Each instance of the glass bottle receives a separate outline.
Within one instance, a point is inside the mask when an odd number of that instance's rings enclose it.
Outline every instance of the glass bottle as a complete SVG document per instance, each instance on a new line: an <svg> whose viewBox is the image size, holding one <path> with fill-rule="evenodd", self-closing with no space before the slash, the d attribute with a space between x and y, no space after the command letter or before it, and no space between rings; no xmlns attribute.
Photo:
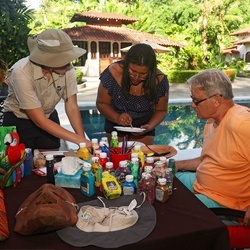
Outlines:
<svg viewBox="0 0 250 250"><path fill-rule="evenodd" d="M173 169L172 170L173 178L175 177L175 159L171 158L170 160L169 158L168 167L169 168Z"/></svg>
<svg viewBox="0 0 250 250"><path fill-rule="evenodd" d="M166 169L168 165L167 162L167 158L165 156L161 156L159 160L163 163L163 167Z"/></svg>
<svg viewBox="0 0 250 250"><path fill-rule="evenodd" d="M129 175L131 174L127 175L126 174L125 181L125 182L123 186L123 195L132 195L136 193L136 185L134 181L133 175Z"/></svg>
<svg viewBox="0 0 250 250"><path fill-rule="evenodd" d="M166 178L159 178L157 182L157 184L155 189L156 197L155 195L156 200L161 202L164 203L168 200L169 196L168 187L166 182Z"/></svg>
<svg viewBox="0 0 250 250"><path fill-rule="evenodd" d="M79 144L79 148L77 152L77 157L83 160L87 160L86 161L90 160L90 154L86 146L86 144L87 143L83 142Z"/></svg>
<svg viewBox="0 0 250 250"><path fill-rule="evenodd" d="M47 183L54 184L55 184L54 169L54 156L52 154L48 154L47 156L46 154L46 161L47 177Z"/></svg>
<svg viewBox="0 0 250 250"><path fill-rule="evenodd" d="M154 203L155 199L155 180L150 173L144 172L142 174L142 178L139 180L137 188L137 194L141 194L141 192L144 192L146 194L146 198L149 203L152 204Z"/></svg>
<svg viewBox="0 0 250 250"><path fill-rule="evenodd" d="M169 195L171 195L173 191L173 180L172 169L170 168L166 168L166 174L165 176L167 183L169 191Z"/></svg>
<svg viewBox="0 0 250 250"><path fill-rule="evenodd" d="M154 165L155 165L152 171L152 173L156 178L156 179L160 178L164 178L165 176L165 169L162 162L160 161L156 161Z"/></svg>
<svg viewBox="0 0 250 250"><path fill-rule="evenodd" d="M95 179L94 175L91 170L91 164L87 163L83 165L83 171L81 175L80 185L80 189L81 193L89 197L93 196L95 193Z"/></svg>

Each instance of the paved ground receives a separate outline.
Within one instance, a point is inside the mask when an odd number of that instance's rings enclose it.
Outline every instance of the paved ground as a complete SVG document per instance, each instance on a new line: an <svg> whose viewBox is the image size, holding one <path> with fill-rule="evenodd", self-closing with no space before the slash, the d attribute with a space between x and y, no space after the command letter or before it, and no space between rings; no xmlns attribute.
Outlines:
<svg viewBox="0 0 250 250"><path fill-rule="evenodd" d="M85 102L89 102L91 103L96 101L96 97L98 85L99 85L99 81L98 77L87 77L84 79L88 80L85 83L86 87L80 87L79 90L78 96L78 100L81 104L81 105ZM250 100L250 79L246 78L236 77L236 78L232 84L235 97L235 98L244 100L246 99ZM190 92L188 87L187 84L170 84L170 92L169 96L171 102L172 100L173 102L178 101L178 102L184 99L189 99L190 101Z"/></svg>

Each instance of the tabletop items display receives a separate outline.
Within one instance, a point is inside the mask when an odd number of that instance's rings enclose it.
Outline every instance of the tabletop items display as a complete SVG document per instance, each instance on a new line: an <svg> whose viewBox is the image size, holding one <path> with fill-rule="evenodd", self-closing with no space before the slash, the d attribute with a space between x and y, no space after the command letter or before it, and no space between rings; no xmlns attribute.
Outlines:
<svg viewBox="0 0 250 250"><path fill-rule="evenodd" d="M109 145L105 137L99 144L94 140L94 150L88 155L80 158L78 152L71 150L67 152L42 152L35 151L33 156L34 164L33 174L28 175L17 187L12 186L3 190L5 194L6 211L8 216L10 232L10 238L0 243L0 248L11 249L19 247L23 249L47 248L56 249L78 249L82 246L86 249L114 248L125 249L161 249L167 247L171 249L211 249L218 250L228 249L228 236L226 226L201 203L174 176L174 164L172 168L169 163L174 162L174 156L177 152L173 147L162 145L145 145L135 142L128 142L125 137L121 144L116 141ZM24 236L14 230L16 223L16 216L22 215L22 206L28 197L33 197L34 212L42 206L52 205L65 207L69 205L73 207L77 206L77 215L83 222L55 231ZM116 219L121 219L121 223L126 222L123 218L128 212L134 222L127 228L116 231L104 232L85 232L83 225L88 224L88 228L93 228L89 224L92 211L95 216L93 229L108 225L113 228L117 223ZM45 199L49 190L45 188L38 195L34 195L43 185L51 185L56 188L62 188L71 194L76 201L69 203L65 200L68 195L63 195L59 189L56 195L55 191L49 192L51 199ZM99 196L103 197L103 204L98 200ZM54 181L55 185L47 184ZM138 215L136 220L133 216ZM47 220L42 221L47 224Z"/></svg>
<svg viewBox="0 0 250 250"><path fill-rule="evenodd" d="M35 173L40 174L43 170L47 175L47 179L50 184L52 179L55 185L68 188L79 188L82 194L90 197L96 194L96 190L99 189L107 199L114 199L122 195L140 194L142 192L146 193L146 198L152 205L156 200L166 202L168 197L172 194L174 164L172 168L168 168L168 158L174 156L177 152L173 147L162 145L143 145L136 142L128 142L125 136L120 146L113 132L113 138L110 145L104 137L100 142L95 138L92 139L93 149L91 153L88 150L85 143L81 143L77 152L70 151L64 152L59 161L54 163L54 171L55 177L51 176L51 158L54 154L46 154L44 163L47 165L41 168L41 158L37 152L34 156L34 165L36 168ZM170 161L175 161L172 157Z"/></svg>

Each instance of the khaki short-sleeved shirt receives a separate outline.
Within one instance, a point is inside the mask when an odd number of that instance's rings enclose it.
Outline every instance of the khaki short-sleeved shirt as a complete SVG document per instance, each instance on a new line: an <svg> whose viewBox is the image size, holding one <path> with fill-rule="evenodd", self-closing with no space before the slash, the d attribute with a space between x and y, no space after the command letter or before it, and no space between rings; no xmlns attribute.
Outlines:
<svg viewBox="0 0 250 250"><path fill-rule="evenodd" d="M57 103L63 98L64 100L69 97L77 93L77 89L76 76L73 66L70 70L68 70L64 76L60 76L54 72L49 82L47 78L42 74L42 68L32 63L29 59L29 56L20 60L12 66L7 76L6 81L8 85L8 90L9 94L5 101L3 112L12 112L19 118L29 119L28 118L24 110L39 108L42 107L47 118L52 113Z"/></svg>

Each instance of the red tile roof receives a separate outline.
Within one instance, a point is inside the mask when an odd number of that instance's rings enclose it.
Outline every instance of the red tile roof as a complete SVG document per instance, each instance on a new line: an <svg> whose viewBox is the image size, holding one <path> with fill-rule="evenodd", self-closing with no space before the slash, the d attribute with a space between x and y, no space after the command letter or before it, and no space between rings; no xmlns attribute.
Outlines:
<svg viewBox="0 0 250 250"><path fill-rule="evenodd" d="M112 41L128 43L137 43L142 42L146 40L166 47L170 46L185 47L182 43L171 40L158 35L155 35L138 31L123 27L98 26L96 25L85 25L87 26L67 28L63 30L70 36L73 41Z"/></svg>
<svg viewBox="0 0 250 250"><path fill-rule="evenodd" d="M230 36L245 35L246 35L250 34L250 27L246 27L248 28L244 28L235 32L231 33Z"/></svg>
<svg viewBox="0 0 250 250"><path fill-rule="evenodd" d="M250 37L247 38L235 41L234 44L240 45L241 44L250 43Z"/></svg>
<svg viewBox="0 0 250 250"><path fill-rule="evenodd" d="M91 20L104 19L102 20L110 19L122 21L123 24L130 24L135 22L139 20L125 15L113 13L101 12L91 12L91 11L89 12L77 13L72 17L71 22L73 22L77 21L89 23Z"/></svg>
<svg viewBox="0 0 250 250"><path fill-rule="evenodd" d="M236 54L240 52L237 50L237 46L233 46L233 47L226 48L221 51L222 54L231 54L236 53Z"/></svg>

